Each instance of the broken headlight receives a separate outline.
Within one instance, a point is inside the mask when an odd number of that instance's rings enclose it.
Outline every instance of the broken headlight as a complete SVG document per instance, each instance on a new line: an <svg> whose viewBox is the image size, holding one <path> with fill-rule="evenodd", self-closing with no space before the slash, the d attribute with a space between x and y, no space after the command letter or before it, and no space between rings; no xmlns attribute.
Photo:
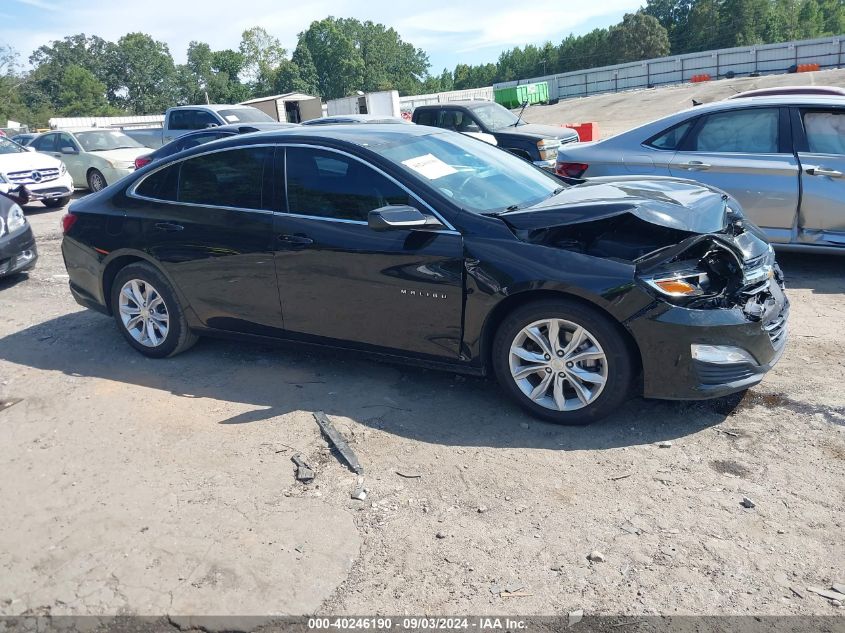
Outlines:
<svg viewBox="0 0 845 633"><path fill-rule="evenodd" d="M711 284L709 276L706 272L692 270L688 271L680 271L644 278L646 284L664 296L676 298L705 296L711 293Z"/></svg>

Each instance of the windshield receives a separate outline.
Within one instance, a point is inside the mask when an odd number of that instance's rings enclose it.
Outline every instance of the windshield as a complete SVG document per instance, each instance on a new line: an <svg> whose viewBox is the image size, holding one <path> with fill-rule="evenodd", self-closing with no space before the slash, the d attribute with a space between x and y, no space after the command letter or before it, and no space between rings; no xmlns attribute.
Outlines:
<svg viewBox="0 0 845 633"><path fill-rule="evenodd" d="M470 111L488 128L492 130L498 130L503 128L512 127L519 121L518 117L501 105L493 103L477 106L473 106ZM525 123L520 121L521 125Z"/></svg>
<svg viewBox="0 0 845 633"><path fill-rule="evenodd" d="M92 131L78 132L74 135L84 151L90 152L114 150L128 148L143 148L144 146L120 131Z"/></svg>
<svg viewBox="0 0 845 633"><path fill-rule="evenodd" d="M0 154L11 154L23 152L27 151L22 147L6 138L0 136Z"/></svg>
<svg viewBox="0 0 845 633"><path fill-rule="evenodd" d="M543 172L524 160L484 142L458 133L445 132L421 136L402 136L399 140L368 148L392 161L412 176L435 188L462 208L475 213L486 214L527 207L548 198L561 188L562 182Z"/></svg>
<svg viewBox="0 0 845 633"><path fill-rule="evenodd" d="M275 122L274 119L265 113L255 108L248 107L242 108L221 110L217 113L228 123L242 123Z"/></svg>

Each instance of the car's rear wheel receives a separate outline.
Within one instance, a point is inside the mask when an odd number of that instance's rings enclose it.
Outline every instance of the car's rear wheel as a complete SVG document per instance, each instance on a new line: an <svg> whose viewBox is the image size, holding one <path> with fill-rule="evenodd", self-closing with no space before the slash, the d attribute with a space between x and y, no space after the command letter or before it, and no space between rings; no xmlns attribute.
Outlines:
<svg viewBox="0 0 845 633"><path fill-rule="evenodd" d="M115 320L122 334L133 347L144 355L155 358L161 358L175 355L191 347L197 339L188 326L183 310L171 285L159 271L148 263L134 263L119 271L112 284L111 306Z"/></svg>
<svg viewBox="0 0 845 633"><path fill-rule="evenodd" d="M70 198L68 197L62 197L60 198L53 198L41 200L46 208L58 208L62 207L67 204Z"/></svg>
<svg viewBox="0 0 845 633"><path fill-rule="evenodd" d="M494 340L492 362L498 381L510 396L535 416L560 424L586 424L606 416L626 400L630 393L634 366L629 349L616 324L601 312L577 302L562 299L532 303L516 310L507 316L499 327Z"/></svg>
<svg viewBox="0 0 845 633"><path fill-rule="evenodd" d="M89 188L92 192L97 192L105 188L107 184L105 177L98 169L91 169L87 175L87 180Z"/></svg>

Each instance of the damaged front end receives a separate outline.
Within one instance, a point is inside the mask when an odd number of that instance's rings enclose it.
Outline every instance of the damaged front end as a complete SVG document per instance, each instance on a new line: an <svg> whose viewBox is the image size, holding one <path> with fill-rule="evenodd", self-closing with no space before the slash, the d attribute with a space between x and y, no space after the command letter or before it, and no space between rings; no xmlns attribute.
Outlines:
<svg viewBox="0 0 845 633"><path fill-rule="evenodd" d="M753 385L779 358L785 346L788 309L781 269L776 265L774 251L759 228L744 219L738 206L727 196L702 187L675 182L667 190L647 190L629 183L623 191L638 194L625 200L591 199L578 205L536 209L534 213L501 216L520 240L632 265L637 286L654 299L648 307L624 323L642 349L645 395L660 398L698 398L724 395Z"/></svg>

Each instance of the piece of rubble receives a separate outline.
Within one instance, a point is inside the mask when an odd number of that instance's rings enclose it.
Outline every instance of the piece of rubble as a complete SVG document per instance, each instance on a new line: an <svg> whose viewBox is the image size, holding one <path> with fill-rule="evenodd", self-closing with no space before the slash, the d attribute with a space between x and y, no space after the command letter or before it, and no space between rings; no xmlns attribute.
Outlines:
<svg viewBox="0 0 845 633"><path fill-rule="evenodd" d="M23 400L20 398L14 398L12 399L4 400L0 400L0 412L6 409L10 408Z"/></svg>
<svg viewBox="0 0 845 633"><path fill-rule="evenodd" d="M568 613L568 627L571 627L580 622L583 618L584 613L582 609L577 609L579 610L572 611Z"/></svg>
<svg viewBox="0 0 845 633"><path fill-rule="evenodd" d="M834 600L845 601L845 594L840 593L837 591L829 590L818 587L807 587L807 591L814 593L830 600Z"/></svg>
<svg viewBox="0 0 845 633"><path fill-rule="evenodd" d="M435 536L436 536L437 539L444 539L446 538L446 534L444 532L440 531L438 531Z"/></svg>
<svg viewBox="0 0 845 633"><path fill-rule="evenodd" d="M301 455L298 453L291 457L291 459L297 467L296 474L296 479L301 482L305 483L309 483L315 479L315 471L303 461Z"/></svg>
<svg viewBox="0 0 845 633"><path fill-rule="evenodd" d="M674 444L670 441L661 441L656 445L660 448L671 448Z"/></svg>
<svg viewBox="0 0 845 633"><path fill-rule="evenodd" d="M744 495L740 503L741 506L748 509L754 508L756 505L751 499L745 496Z"/></svg>
<svg viewBox="0 0 845 633"><path fill-rule="evenodd" d="M792 593L799 598L803 599L804 597L802 593L793 586L788 587Z"/></svg>
<svg viewBox="0 0 845 633"><path fill-rule="evenodd" d="M488 510L488 508L487 507L482 505L477 508L477 512L480 514L486 513Z"/></svg>
<svg viewBox="0 0 845 633"><path fill-rule="evenodd" d="M845 584L837 583L835 583L831 585L831 589L839 593L845 594Z"/></svg>
<svg viewBox="0 0 845 633"><path fill-rule="evenodd" d="M364 501L367 497L367 490L363 486L359 484L356 488L351 495L351 498L355 500Z"/></svg>
<svg viewBox="0 0 845 633"><path fill-rule="evenodd" d="M323 411L318 411L313 413L314 418L320 427L323 433L331 443L338 451L347 463L352 471L358 474L363 473L363 469L358 460L357 457L341 434L337 431Z"/></svg>
<svg viewBox="0 0 845 633"><path fill-rule="evenodd" d="M606 558L600 551L594 549L587 557L588 560L592 562L605 562Z"/></svg>

